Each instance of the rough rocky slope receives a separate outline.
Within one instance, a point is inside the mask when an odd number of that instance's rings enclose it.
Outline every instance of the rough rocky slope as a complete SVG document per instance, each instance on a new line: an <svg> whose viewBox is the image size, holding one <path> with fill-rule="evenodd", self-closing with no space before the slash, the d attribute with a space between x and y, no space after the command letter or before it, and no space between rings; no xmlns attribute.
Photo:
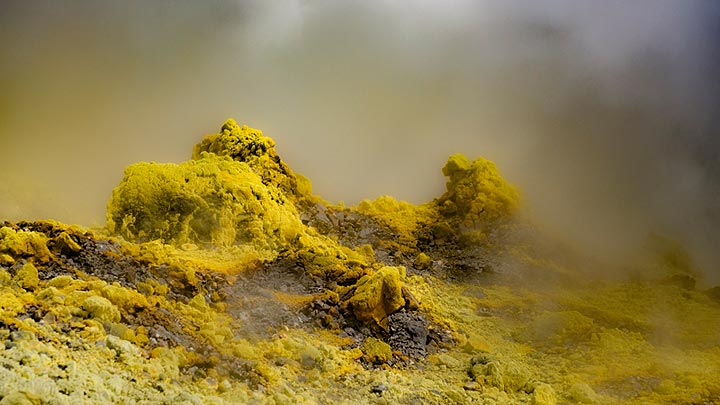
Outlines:
<svg viewBox="0 0 720 405"><path fill-rule="evenodd" d="M442 169L447 179L447 192L424 205L414 205L385 196L350 207L332 204L312 194L311 182L291 170L278 156L272 138L229 119L217 134L208 135L194 148L191 160L180 164L139 163L129 167L108 203L106 229L91 230L50 221L2 223L0 237L0 404L193 403L482 403L486 404L627 403L720 403L720 294L717 289L697 290L691 264L680 247L658 238L660 248L635 268L634 280L604 281L586 276L576 261L560 259L539 241L541 234L518 216L519 195L489 160L453 155Z"/></svg>

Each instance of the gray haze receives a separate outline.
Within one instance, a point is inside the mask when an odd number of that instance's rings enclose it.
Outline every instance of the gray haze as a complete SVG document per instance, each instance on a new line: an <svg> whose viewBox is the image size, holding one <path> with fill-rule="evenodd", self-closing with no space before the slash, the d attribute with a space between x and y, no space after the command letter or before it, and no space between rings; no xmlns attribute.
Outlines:
<svg viewBox="0 0 720 405"><path fill-rule="evenodd" d="M127 165L139 161L184 161L203 134L215 132L228 116L260 129L277 141L279 154L296 170L313 180L315 192L330 200L352 203L386 193L418 204L433 198L445 189L440 169L448 155L457 152L494 159L504 175L522 189L529 214L556 236L576 242L595 255L621 256L636 248L651 230L681 239L710 273L717 275L720 186L718 127L720 8L713 0L507 1L199 1L1 1L0 9L0 219L53 219L89 225L104 224L105 204Z"/></svg>

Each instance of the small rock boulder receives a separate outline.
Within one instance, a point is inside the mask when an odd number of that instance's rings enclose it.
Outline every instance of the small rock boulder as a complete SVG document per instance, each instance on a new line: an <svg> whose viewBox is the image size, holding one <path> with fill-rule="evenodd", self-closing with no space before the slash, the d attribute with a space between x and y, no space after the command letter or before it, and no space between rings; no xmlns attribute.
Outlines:
<svg viewBox="0 0 720 405"><path fill-rule="evenodd" d="M387 317L391 314L397 311L405 305L402 290L403 284L406 274L405 267L394 267L386 266L374 273L363 277L357 282L355 292L349 300L348 303L357 319L363 322L369 322L373 321L386 328L388 323Z"/></svg>
<svg viewBox="0 0 720 405"><path fill-rule="evenodd" d="M119 322L121 318L118 308L107 299L99 296L92 296L83 301L82 308L89 313L92 317L101 322Z"/></svg>
<svg viewBox="0 0 720 405"><path fill-rule="evenodd" d="M363 354L363 358L367 363L376 364L380 364L387 363L392 357L392 351L390 345L380 340L373 337L366 338L361 347Z"/></svg>
<svg viewBox="0 0 720 405"><path fill-rule="evenodd" d="M38 271L35 266L31 263L26 263L18 270L13 279L19 286L26 290L33 290L37 289L39 282L39 276Z"/></svg>

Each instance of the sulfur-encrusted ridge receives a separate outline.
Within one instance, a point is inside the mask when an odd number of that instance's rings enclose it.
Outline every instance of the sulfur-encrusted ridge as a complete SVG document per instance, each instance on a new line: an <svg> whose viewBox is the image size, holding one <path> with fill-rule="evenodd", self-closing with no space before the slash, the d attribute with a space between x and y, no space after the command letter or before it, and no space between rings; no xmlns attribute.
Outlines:
<svg viewBox="0 0 720 405"><path fill-rule="evenodd" d="M287 166L276 153L274 141L260 132L229 119L217 134L207 135L194 149L191 160L178 164L140 163L129 166L109 201L106 230L90 230L49 221L0 224L0 404L167 403L429 403L539 404L578 403L715 403L720 401L720 309L717 288L703 291L696 289L694 264L679 244L656 238L645 262L634 267L635 281L590 283L538 245L525 232L539 232L517 218L518 190L501 177L493 162L453 154L445 164L446 193L420 206L384 196L349 207L312 196L310 183Z"/></svg>

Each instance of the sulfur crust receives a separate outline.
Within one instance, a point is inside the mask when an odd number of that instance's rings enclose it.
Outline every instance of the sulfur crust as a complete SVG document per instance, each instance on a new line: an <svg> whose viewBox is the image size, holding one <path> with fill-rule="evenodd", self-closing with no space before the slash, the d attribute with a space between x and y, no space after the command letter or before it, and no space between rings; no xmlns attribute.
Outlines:
<svg viewBox="0 0 720 405"><path fill-rule="evenodd" d="M468 246L483 245L498 222L512 219L519 206L519 192L502 178L492 162L453 154L442 171L448 178L446 193L427 204L415 205L385 196L343 210L363 218L371 218L395 243L407 266L389 266L375 255L387 245L350 247L302 222L300 211L318 202L307 179L292 172L276 155L274 142L259 131L229 121L194 148L192 161L178 164L140 163L129 167L108 204L108 235L58 223L42 224L48 231L30 231L7 223L0 230L0 403L326 403L474 403L495 404L614 403L645 404L698 403L720 397L720 305L705 293L677 285L643 281L551 288L527 283L523 288L490 282L477 283L436 271L447 250L421 252L431 233L438 241L455 238ZM317 301L345 307L363 327L387 333L387 316L408 309L408 291L436 334L447 332L452 341L410 367L391 365L398 356L382 338L370 337L358 343L331 327L286 327L259 338L244 333L248 322L233 316L224 302L200 288L210 275L231 282L275 262L297 264L304 276L328 287L308 294L269 288L268 298L296 312ZM67 269L61 276L47 276L58 257L83 251L80 237L118 244L104 255L118 260L129 257L142 266L167 269L168 279L145 279L134 284L95 277L91 268ZM569 277L573 269L513 244L507 250L514 266L532 267L545 276ZM208 352L179 344L171 347L153 346L154 332L136 322L142 314L151 314ZM646 265L663 274L693 274L685 253L672 243L661 241L660 262ZM195 291L186 297L178 297L176 291Z"/></svg>

